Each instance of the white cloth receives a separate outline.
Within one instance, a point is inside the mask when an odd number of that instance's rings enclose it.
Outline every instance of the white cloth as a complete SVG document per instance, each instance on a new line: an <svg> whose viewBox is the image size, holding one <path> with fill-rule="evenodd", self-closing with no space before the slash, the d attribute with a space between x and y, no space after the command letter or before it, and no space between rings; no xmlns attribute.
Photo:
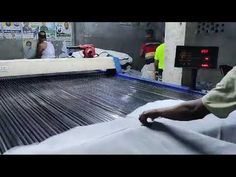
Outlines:
<svg viewBox="0 0 236 177"><path fill-rule="evenodd" d="M108 54L114 57L116 57L120 59L120 61L119 59L121 65L123 66L127 64L128 63L132 64L133 60L133 58L129 55L125 53L120 52L111 50L107 50L99 48L95 48L95 52L100 56L98 57L106 57ZM73 52L72 57L77 58L82 58L84 57L82 49L81 51ZM124 68L126 69L122 69L122 71L127 73L128 72L129 72L131 68L132 67L128 65L128 66Z"/></svg>
<svg viewBox="0 0 236 177"><path fill-rule="evenodd" d="M52 43L47 41L43 41L47 43L47 47L42 53L41 59L42 58L55 58L55 49Z"/></svg>
<svg viewBox="0 0 236 177"><path fill-rule="evenodd" d="M147 79L155 80L155 64L153 63L149 63L151 64L145 64L141 71L141 77Z"/></svg>
<svg viewBox="0 0 236 177"><path fill-rule="evenodd" d="M227 119L218 119L212 114L207 115L204 119L189 121L175 121L162 118L156 119L150 127L141 126L138 117L143 111L155 108L160 108L172 106L182 103L184 101L178 100L163 100L149 103L137 109L125 118L118 118L112 121L85 126L79 126L58 135L51 137L40 143L36 143L32 145L16 147L12 148L3 154L236 154L236 118L235 120L236 111L232 112Z"/></svg>

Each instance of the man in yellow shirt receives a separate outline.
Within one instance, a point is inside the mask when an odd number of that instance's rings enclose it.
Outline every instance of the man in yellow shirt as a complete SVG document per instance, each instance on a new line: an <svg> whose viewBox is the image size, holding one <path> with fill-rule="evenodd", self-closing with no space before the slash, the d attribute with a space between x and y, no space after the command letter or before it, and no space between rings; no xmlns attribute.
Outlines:
<svg viewBox="0 0 236 177"><path fill-rule="evenodd" d="M164 65L164 56L165 44L163 43L157 47L155 53L154 60L155 58L155 65L157 69L157 74L158 72L157 76L159 81L162 81L162 76Z"/></svg>
<svg viewBox="0 0 236 177"><path fill-rule="evenodd" d="M208 94L199 99L185 102L179 105L171 107L165 108L155 109L143 112L138 119L144 124L148 124L147 119L150 118L153 120L159 117L163 117L174 120L186 121L205 118L204 117L211 113L220 118L226 118L232 111L236 110L236 67L233 67L221 81L217 84L215 88L211 90Z"/></svg>

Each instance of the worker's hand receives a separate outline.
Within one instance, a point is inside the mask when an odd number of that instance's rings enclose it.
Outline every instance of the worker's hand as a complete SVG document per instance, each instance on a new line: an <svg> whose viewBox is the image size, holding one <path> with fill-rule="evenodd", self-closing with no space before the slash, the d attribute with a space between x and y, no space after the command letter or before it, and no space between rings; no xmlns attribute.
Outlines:
<svg viewBox="0 0 236 177"><path fill-rule="evenodd" d="M150 123L149 121L148 123L148 118L152 119L152 122L155 118L159 117L159 115L157 111L155 110L156 111L152 110L151 110L149 111L144 111L139 117L139 121L144 125L149 125Z"/></svg>

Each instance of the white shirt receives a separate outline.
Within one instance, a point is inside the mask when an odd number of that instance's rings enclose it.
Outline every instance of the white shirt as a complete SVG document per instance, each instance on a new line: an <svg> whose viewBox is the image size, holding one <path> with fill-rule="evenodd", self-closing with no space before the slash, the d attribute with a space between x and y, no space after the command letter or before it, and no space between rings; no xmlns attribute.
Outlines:
<svg viewBox="0 0 236 177"><path fill-rule="evenodd" d="M47 41L43 41L47 43L47 48L44 50L43 50L41 58L55 58L55 49L52 43Z"/></svg>

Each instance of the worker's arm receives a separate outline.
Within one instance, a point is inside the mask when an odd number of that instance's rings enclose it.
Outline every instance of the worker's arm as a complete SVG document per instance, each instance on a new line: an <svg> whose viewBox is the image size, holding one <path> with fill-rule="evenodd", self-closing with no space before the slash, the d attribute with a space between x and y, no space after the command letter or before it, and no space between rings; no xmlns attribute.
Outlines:
<svg viewBox="0 0 236 177"><path fill-rule="evenodd" d="M139 119L143 124L148 124L147 119L150 118L153 120L156 118L161 117L163 117L174 120L186 121L204 118L206 115L210 113L203 104L201 99L196 99L198 100L188 101L187 101L183 103L176 106L165 108L163 108L155 109L143 112L140 116Z"/></svg>
<svg viewBox="0 0 236 177"><path fill-rule="evenodd" d="M41 58L42 54L42 52L46 49L47 45L45 42L41 42L43 43L39 43L37 46L36 58Z"/></svg>

